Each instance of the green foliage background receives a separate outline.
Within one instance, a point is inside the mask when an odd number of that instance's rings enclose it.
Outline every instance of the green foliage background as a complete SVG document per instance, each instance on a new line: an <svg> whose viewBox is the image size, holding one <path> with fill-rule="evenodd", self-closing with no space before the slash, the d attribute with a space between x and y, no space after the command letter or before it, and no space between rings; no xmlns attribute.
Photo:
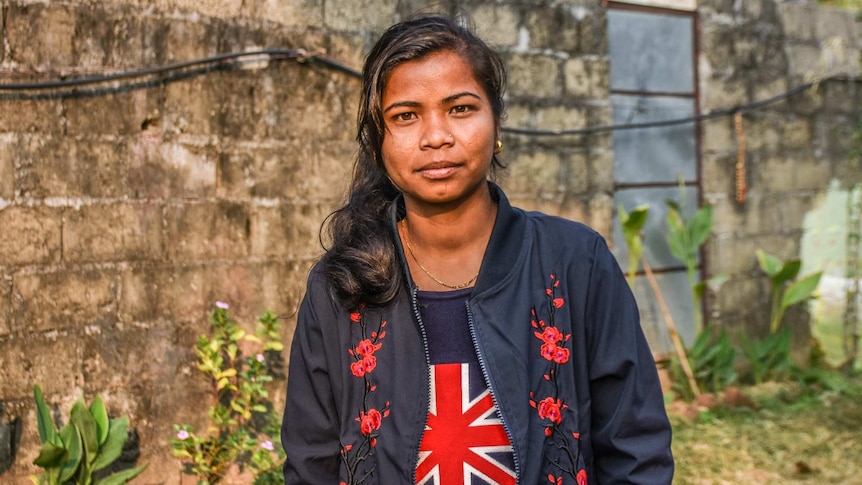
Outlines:
<svg viewBox="0 0 862 485"><path fill-rule="evenodd" d="M821 5L836 7L852 9L858 10L862 10L862 0L818 0Z"/></svg>

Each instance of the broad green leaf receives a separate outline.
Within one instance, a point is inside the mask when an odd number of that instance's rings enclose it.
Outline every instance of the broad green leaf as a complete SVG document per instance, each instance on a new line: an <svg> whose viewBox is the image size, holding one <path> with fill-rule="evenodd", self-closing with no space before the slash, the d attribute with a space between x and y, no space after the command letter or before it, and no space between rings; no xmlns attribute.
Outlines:
<svg viewBox="0 0 862 485"><path fill-rule="evenodd" d="M621 223L624 231L628 231L638 233L641 231L648 217L649 206L644 204L645 205L640 205L634 208L630 214L625 212L621 204L620 207Z"/></svg>
<svg viewBox="0 0 862 485"><path fill-rule="evenodd" d="M755 252L759 265L764 272L771 277L779 273L783 266L782 262L777 258L769 254L762 250L758 249Z"/></svg>
<svg viewBox="0 0 862 485"><path fill-rule="evenodd" d="M772 277L772 278L776 285L781 285L796 278L801 268L801 261L798 259L792 259L785 262L780 271Z"/></svg>
<svg viewBox="0 0 862 485"><path fill-rule="evenodd" d="M98 455L99 451L99 446L96 421L85 406L82 401L78 400L73 406L71 410L70 417L71 421L78 430L83 444L87 464L92 464Z"/></svg>
<svg viewBox="0 0 862 485"><path fill-rule="evenodd" d="M703 244L710 234L712 227L712 223L713 217L711 205L705 205L700 209L698 210L692 218L689 224L690 229L691 245L695 250Z"/></svg>
<svg viewBox="0 0 862 485"><path fill-rule="evenodd" d="M101 448L99 455L92 465L94 471L99 470L108 466L120 456L123 446L127 439L129 422L127 416L110 420L110 422L107 439Z"/></svg>
<svg viewBox="0 0 862 485"><path fill-rule="evenodd" d="M106 409L102 400L98 395L91 404L90 407L90 411L96 423L98 442L101 446L105 441L108 435L109 420Z"/></svg>
<svg viewBox="0 0 862 485"><path fill-rule="evenodd" d="M781 304L784 309L795 304L810 298L818 286L823 272L818 272L801 279L789 286L783 296Z"/></svg>
<svg viewBox="0 0 862 485"><path fill-rule="evenodd" d="M39 455L37 457L32 463L43 468L55 467L64 460L68 452L64 446L53 443L49 441L42 444Z"/></svg>
<svg viewBox="0 0 862 485"><path fill-rule="evenodd" d="M130 481L141 473L147 468L148 464L146 464L141 466L121 471L113 474L103 479L96 480L94 485L121 485Z"/></svg>
<svg viewBox="0 0 862 485"><path fill-rule="evenodd" d="M686 261L688 253L684 237L681 233L671 231L668 235L667 239L669 248L673 256L682 262Z"/></svg>
<svg viewBox="0 0 862 485"><path fill-rule="evenodd" d="M44 443L51 441L51 438L56 436L57 432L52 419L50 409L46 403L41 389L38 385L34 385L34 396L37 407L37 417L38 429L41 442Z"/></svg>
<svg viewBox="0 0 862 485"><path fill-rule="evenodd" d="M67 459L60 466L58 479L60 484L64 484L72 478L80 466L83 458L83 444L78 429L71 423L69 423L60 430L59 435L68 451Z"/></svg>

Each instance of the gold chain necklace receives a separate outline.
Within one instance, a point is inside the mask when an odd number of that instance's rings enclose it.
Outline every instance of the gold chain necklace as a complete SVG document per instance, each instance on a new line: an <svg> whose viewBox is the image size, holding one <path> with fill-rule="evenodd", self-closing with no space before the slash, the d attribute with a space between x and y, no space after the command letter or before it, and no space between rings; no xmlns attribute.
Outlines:
<svg viewBox="0 0 862 485"><path fill-rule="evenodd" d="M462 284L454 285L448 284L442 281L429 272L419 261L416 256L407 236L406 218L401 220L401 231L404 241L413 260L426 275L439 285L455 290L466 288L472 285L478 277L478 273Z"/></svg>

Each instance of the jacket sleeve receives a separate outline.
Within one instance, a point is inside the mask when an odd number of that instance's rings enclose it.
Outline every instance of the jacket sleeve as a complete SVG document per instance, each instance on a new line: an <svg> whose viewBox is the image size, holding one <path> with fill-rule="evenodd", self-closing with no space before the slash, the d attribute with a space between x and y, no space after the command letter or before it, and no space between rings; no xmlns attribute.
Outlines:
<svg viewBox="0 0 862 485"><path fill-rule="evenodd" d="M671 428L665 411L664 402L654 360L641 328L637 306L631 291L617 263L601 237L597 237L593 257L593 266L587 296L587 317L592 323L588 326L587 335L591 404L591 420L593 452L593 474L597 484L647 484L666 485L672 482L674 464L671 452Z"/></svg>
<svg viewBox="0 0 862 485"><path fill-rule="evenodd" d="M335 316L322 276L313 274L309 279L306 295L299 309L297 324L291 347L285 408L281 432L282 443L287 456L284 466L284 477L286 485L327 484L338 483L340 447L339 438L339 426L325 344L325 325L331 325Z"/></svg>

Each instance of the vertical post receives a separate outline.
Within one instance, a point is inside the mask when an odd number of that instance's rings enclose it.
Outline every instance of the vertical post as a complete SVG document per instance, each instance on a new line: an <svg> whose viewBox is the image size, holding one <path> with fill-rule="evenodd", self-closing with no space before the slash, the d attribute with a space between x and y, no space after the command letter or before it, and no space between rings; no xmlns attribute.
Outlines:
<svg viewBox="0 0 862 485"><path fill-rule="evenodd" d="M843 336L844 352L847 359L844 366L848 371L854 368L858 356L859 336L859 325L857 301L859 296L860 270L860 254L862 237L860 235L862 220L862 197L860 197L860 183L848 190L847 203L846 264L846 276L848 283L846 293L846 303L844 319Z"/></svg>

